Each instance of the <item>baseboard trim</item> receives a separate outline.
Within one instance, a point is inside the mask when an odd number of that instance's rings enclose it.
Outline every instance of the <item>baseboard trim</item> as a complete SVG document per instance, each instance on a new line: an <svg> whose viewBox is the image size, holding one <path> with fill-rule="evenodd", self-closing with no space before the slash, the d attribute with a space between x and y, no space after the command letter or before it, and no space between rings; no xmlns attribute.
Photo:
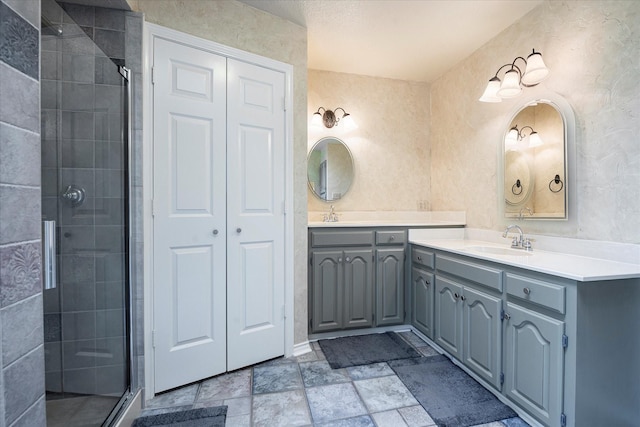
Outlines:
<svg viewBox="0 0 640 427"><path fill-rule="evenodd" d="M293 356L295 357L308 353L312 351L312 349L309 343L309 341L306 341L302 343L295 344L293 350Z"/></svg>

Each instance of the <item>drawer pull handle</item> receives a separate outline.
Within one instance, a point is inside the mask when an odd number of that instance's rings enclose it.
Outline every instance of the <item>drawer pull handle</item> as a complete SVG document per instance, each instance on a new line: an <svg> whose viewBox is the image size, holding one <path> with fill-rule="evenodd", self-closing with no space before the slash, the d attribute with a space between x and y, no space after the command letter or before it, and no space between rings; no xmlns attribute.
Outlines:
<svg viewBox="0 0 640 427"><path fill-rule="evenodd" d="M530 295L531 291L528 287L525 287L523 290L524 294L526 295Z"/></svg>

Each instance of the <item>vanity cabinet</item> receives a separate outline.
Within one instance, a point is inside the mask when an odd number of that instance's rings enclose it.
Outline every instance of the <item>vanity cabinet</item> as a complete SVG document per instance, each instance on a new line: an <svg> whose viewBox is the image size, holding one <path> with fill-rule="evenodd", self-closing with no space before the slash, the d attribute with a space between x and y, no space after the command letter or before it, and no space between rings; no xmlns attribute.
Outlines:
<svg viewBox="0 0 640 427"><path fill-rule="evenodd" d="M591 277L584 281L534 270L515 263L509 258L490 260L463 254L460 244L453 243L451 250L445 249L448 244L437 242L435 247L414 245L412 252L412 295L414 299L421 291L415 280L424 272L434 277L433 309L434 313L433 342L458 365L491 391L507 402L531 425L550 427L572 427L627 426L636 425L640 415L637 398L640 394L640 348L637 330L640 320L637 303L640 299L640 277L611 279L618 267L613 263L610 271L606 261L598 261L601 278ZM433 253L433 265L427 266L415 263L417 250ZM419 331L418 312L416 308L412 322ZM584 258L577 258L576 263L585 263Z"/></svg>
<svg viewBox="0 0 640 427"><path fill-rule="evenodd" d="M309 234L310 258L309 281L309 325L311 333L318 333L357 328L403 324L405 317L405 276L406 228L363 228L354 229L310 229Z"/></svg>
<svg viewBox="0 0 640 427"><path fill-rule="evenodd" d="M450 354L459 360L497 389L501 388L500 376L501 370L502 327L500 318L502 303L500 298L448 278L437 275L435 281L435 328L434 341Z"/></svg>
<svg viewBox="0 0 640 427"><path fill-rule="evenodd" d="M501 270L464 259L437 254L435 262L436 269L435 288L435 328L434 341L498 390L501 388L502 334L501 314L502 308L501 294L503 287L502 274Z"/></svg>
<svg viewBox="0 0 640 427"><path fill-rule="evenodd" d="M373 274L371 249L347 249L343 250L322 250L314 251L312 255L313 287L313 305L312 310L314 314L311 320L311 329L318 332L361 327L370 327L372 323L373 290L372 281Z"/></svg>
<svg viewBox="0 0 640 427"><path fill-rule="evenodd" d="M507 396L547 425L556 425L562 416L562 396L564 356L563 340L564 330L564 322L552 318L509 302L505 314L505 380L504 391Z"/></svg>
<svg viewBox="0 0 640 427"><path fill-rule="evenodd" d="M429 338L433 339L434 309L434 275L433 273L435 256L433 252L424 249L416 246L411 246L411 280L410 285L412 309L412 325Z"/></svg>
<svg viewBox="0 0 640 427"><path fill-rule="evenodd" d="M423 268L412 267L411 272L412 308L412 325L429 338L433 339L433 299L434 275Z"/></svg>
<svg viewBox="0 0 640 427"><path fill-rule="evenodd" d="M385 326L389 325L402 324L404 320L404 292L405 250L403 246L399 248L383 249L376 249L376 326Z"/></svg>

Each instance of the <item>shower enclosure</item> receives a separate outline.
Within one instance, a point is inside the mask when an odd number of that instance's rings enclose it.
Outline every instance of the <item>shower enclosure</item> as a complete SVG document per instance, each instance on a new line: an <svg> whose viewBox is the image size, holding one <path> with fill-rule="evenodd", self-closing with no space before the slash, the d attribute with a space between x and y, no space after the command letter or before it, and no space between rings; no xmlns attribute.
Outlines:
<svg viewBox="0 0 640 427"><path fill-rule="evenodd" d="M45 361L48 426L75 426L108 425L129 392L130 382L130 337L128 169L129 99L128 71L125 67L123 56L114 51L114 40L118 39L121 25L116 11L47 0L42 0L41 55L42 191Z"/></svg>

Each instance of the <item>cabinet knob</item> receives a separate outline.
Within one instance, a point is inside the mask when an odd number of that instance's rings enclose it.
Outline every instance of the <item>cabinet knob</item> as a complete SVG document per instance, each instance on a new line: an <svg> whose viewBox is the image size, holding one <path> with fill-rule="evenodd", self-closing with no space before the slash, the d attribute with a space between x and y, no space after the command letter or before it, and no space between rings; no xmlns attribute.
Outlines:
<svg viewBox="0 0 640 427"><path fill-rule="evenodd" d="M528 287L525 287L523 290L524 294L526 295L530 295L531 291Z"/></svg>
<svg viewBox="0 0 640 427"><path fill-rule="evenodd" d="M430 284L431 283L427 280L425 280L425 284L427 288Z"/></svg>
<svg viewBox="0 0 640 427"><path fill-rule="evenodd" d="M390 241L394 241L395 240L395 236L393 235L391 235L389 239Z"/></svg>
<svg viewBox="0 0 640 427"><path fill-rule="evenodd" d="M417 259L418 261L422 261L422 260L421 256L418 256Z"/></svg>
<svg viewBox="0 0 640 427"><path fill-rule="evenodd" d="M511 319L511 315L509 313L505 313L504 316L504 317L506 320L510 320Z"/></svg>
<svg viewBox="0 0 640 427"><path fill-rule="evenodd" d="M463 303L466 299L467 298L463 295L460 296L461 301L463 301Z"/></svg>
<svg viewBox="0 0 640 427"><path fill-rule="evenodd" d="M340 256L338 259L339 264L340 263L342 262L342 258Z"/></svg>
<svg viewBox="0 0 640 427"><path fill-rule="evenodd" d="M242 230L239 226L236 230L237 233L241 233L242 231Z"/></svg>
<svg viewBox="0 0 640 427"><path fill-rule="evenodd" d="M383 255L382 257L381 255L379 258L379 261L383 261L384 259Z"/></svg>
<svg viewBox="0 0 640 427"><path fill-rule="evenodd" d="M457 301L460 297L460 296L457 292L455 294L454 292L454 297Z"/></svg>
<svg viewBox="0 0 640 427"><path fill-rule="evenodd" d="M219 232L218 229L214 229L212 232L213 235L218 235Z"/></svg>
<svg viewBox="0 0 640 427"><path fill-rule="evenodd" d="M346 257L345 260L346 262L350 262L350 258L348 257Z"/></svg>

